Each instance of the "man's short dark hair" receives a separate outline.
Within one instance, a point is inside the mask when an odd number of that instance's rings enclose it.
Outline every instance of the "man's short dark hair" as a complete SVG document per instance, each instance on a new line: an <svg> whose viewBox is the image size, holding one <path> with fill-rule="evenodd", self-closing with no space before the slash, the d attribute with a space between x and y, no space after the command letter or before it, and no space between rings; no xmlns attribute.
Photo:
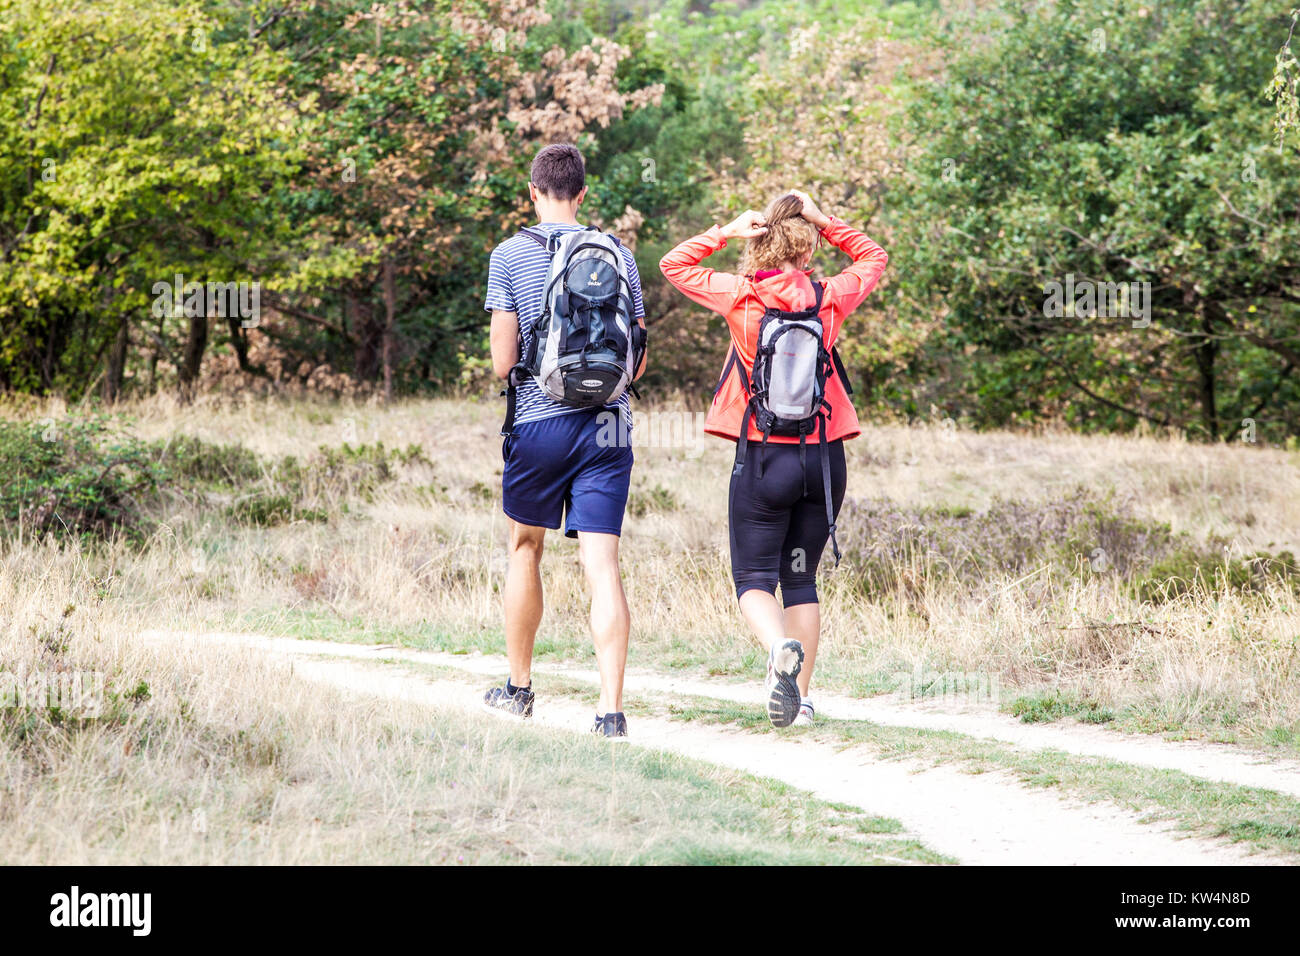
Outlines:
<svg viewBox="0 0 1300 956"><path fill-rule="evenodd" d="M532 162L530 174L531 182L550 199L569 200L575 199L585 186L585 166L582 155L576 147L570 144L556 143L542 148Z"/></svg>

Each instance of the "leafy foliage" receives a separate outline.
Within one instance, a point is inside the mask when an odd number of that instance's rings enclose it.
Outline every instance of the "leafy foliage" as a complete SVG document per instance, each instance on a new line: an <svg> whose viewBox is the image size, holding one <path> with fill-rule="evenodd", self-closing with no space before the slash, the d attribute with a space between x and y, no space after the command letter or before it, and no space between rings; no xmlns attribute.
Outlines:
<svg viewBox="0 0 1300 956"><path fill-rule="evenodd" d="M947 334L934 344L935 364L958 381L947 392L950 409L981 425L1061 417L1081 428L1123 428L1144 420L1219 439L1259 419L1259 431L1279 438L1300 428L1300 384L1291 374L1300 363L1300 275L1293 251L1300 246L1300 184L1291 161L1259 135L1264 114L1259 91L1278 22L1275 9L1263 2L1128 3L1067 1L1049 6L1004 4L981 19L957 24L949 40L948 71L911 107L911 127L921 148L899 210L908 260L901 279L915 307L945 311ZM1053 315L1045 304L1049 282L1146 283L1149 314L1082 307Z"/></svg>
<svg viewBox="0 0 1300 956"><path fill-rule="evenodd" d="M0 516L7 531L36 536L48 531L58 536L107 536L119 530L138 535L141 525L140 498L156 490L166 476L144 441L121 432L112 420L99 416L78 420L35 422L0 421L0 473L7 477L0 489Z"/></svg>
<svg viewBox="0 0 1300 956"><path fill-rule="evenodd" d="M1300 177L1295 176L1295 16L1259 0L994 2L967 6L924 0L694 2L689 0L81 0L0 0L0 389L72 396L97 388L105 400L167 388L299 389L345 395L436 387L492 392L482 288L487 251L532 217L524 186L534 150L550 140L576 141L588 160L587 221L618 233L639 259L654 349L645 389L708 396L726 330L663 283L654 264L677 240L796 186L885 244L894 265L873 297L845 324L842 345L862 405L889 416L951 415L978 427L1062 421L1080 429L1128 429L1142 422L1210 439L1284 440L1300 431ZM159 307L158 285L182 281L250 282L260 288L262 313L249 327L237 317ZM1055 313L1045 306L1048 286L1069 278L1145 290L1141 316L1074 303ZM823 252L816 265L833 271L838 257Z"/></svg>
<svg viewBox="0 0 1300 956"><path fill-rule="evenodd" d="M181 434L176 436L162 446L159 461L169 472L171 478L189 484L208 485L237 488L256 482L264 476L264 466L256 454L244 446L236 444L219 444L207 442L194 436Z"/></svg>
<svg viewBox="0 0 1300 956"><path fill-rule="evenodd" d="M1292 47L1297 25L1300 24L1300 8L1291 11L1291 20L1286 39L1277 53L1274 72L1264 94L1276 104L1276 114L1274 124L1278 146L1282 147L1285 143L1287 134L1300 130L1300 99L1297 95L1297 87L1300 82L1300 64Z"/></svg>
<svg viewBox="0 0 1300 956"><path fill-rule="evenodd" d="M188 281L273 281L299 237L276 199L289 188L311 135L302 115L279 95L287 65L282 58L243 42L216 43L218 24L197 0L106 0L94 3L48 4L30 0L0 0L0 376L0 387L77 394L93 379L115 340L147 363L149 384L167 367L192 378L198 367L185 353L207 342L207 316L201 327L167 310L154 310L156 282L170 284L178 272ZM112 395L128 373L121 361L107 377Z"/></svg>

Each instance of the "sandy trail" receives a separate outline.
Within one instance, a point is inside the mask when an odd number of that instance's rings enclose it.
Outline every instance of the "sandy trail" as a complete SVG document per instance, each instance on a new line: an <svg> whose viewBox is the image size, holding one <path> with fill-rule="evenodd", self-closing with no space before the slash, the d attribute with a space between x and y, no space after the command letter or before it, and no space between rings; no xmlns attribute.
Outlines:
<svg viewBox="0 0 1300 956"><path fill-rule="evenodd" d="M1282 759L1228 745L1168 741L1146 736L1126 737L1109 730L1079 724L1054 726L1025 724L990 707L957 711L906 703L890 698L858 699L816 693L817 714L824 717L868 721L879 725L950 731L981 738L987 738L1034 750L1053 749L1076 755L1100 757L1139 766L1180 771L1209 780L1265 789L1300 797L1300 761ZM303 643L312 645L312 653L366 659L392 659L452 668L499 679L505 673L504 658L413 650L393 645L359 645L256 636L267 648L284 652L301 652ZM624 685L627 694L662 693L711 698L763 708L766 698L759 678L749 685L692 679L654 673L629 671ZM550 664L534 664L534 671L596 685L600 684L597 671ZM240 639L249 635L211 635L207 637Z"/></svg>
<svg viewBox="0 0 1300 956"><path fill-rule="evenodd" d="M1138 815L1104 803L1088 804L1050 792L1025 788L1006 772L974 774L902 760L879 761L864 748L841 749L793 735L783 739L724 728L634 716L632 745L676 753L787 783L823 798L897 819L927 846L967 864L1168 865L1253 865L1289 862L1266 854L1252 854L1243 846L1179 836L1171 826L1141 823ZM453 667L473 673L500 676L505 661L489 657L468 657L395 648L273 638L258 635L148 631L141 636L151 642L183 646L197 654L229 651L270 656L287 664L286 679L308 679L363 694L481 713L481 688L456 681L434 680L382 661L397 660ZM663 686L630 674L630 691L668 690L750 702L753 690L729 685L658 678ZM534 724L585 733L592 717L587 706L559 698L547 700L533 719ZM555 672L581 679L583 671L551 668ZM835 716L851 716L846 705ZM840 701L854 706L870 702Z"/></svg>
<svg viewBox="0 0 1300 956"><path fill-rule="evenodd" d="M1205 779L1273 790L1300 797L1300 762L1275 758L1225 745L1167 741L1150 737L1124 737L1112 731L1080 724L1057 726L1025 724L992 708L959 712L897 702L889 699L856 699L819 694L814 697L818 715L831 718L868 721L879 725L950 731L1009 743L1025 749L1054 749L1077 755L1101 757L1139 766L1180 771ZM629 690L640 689L708 697L762 707L766 696L757 677L752 686L683 679L659 675L628 675ZM599 685L598 673L558 670L554 672Z"/></svg>

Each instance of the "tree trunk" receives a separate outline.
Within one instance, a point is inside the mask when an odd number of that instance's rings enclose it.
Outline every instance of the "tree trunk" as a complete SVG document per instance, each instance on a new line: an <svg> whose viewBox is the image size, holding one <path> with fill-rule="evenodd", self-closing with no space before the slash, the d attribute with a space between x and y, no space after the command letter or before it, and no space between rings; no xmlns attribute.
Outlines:
<svg viewBox="0 0 1300 956"><path fill-rule="evenodd" d="M53 389L55 377L55 355L60 351L56 346L59 335L57 312L46 324L46 346L41 366L42 384L43 388L48 391Z"/></svg>
<svg viewBox="0 0 1300 956"><path fill-rule="evenodd" d="M239 317L230 315L227 319L232 346L236 354L239 367L244 373L267 379L271 376L262 365L253 365L249 359L249 351L248 340Z"/></svg>
<svg viewBox="0 0 1300 956"><path fill-rule="evenodd" d="M103 400L109 404L115 403L121 396L127 352L129 345L129 320L124 318L116 336L114 343L108 357L108 363L102 391Z"/></svg>
<svg viewBox="0 0 1300 956"><path fill-rule="evenodd" d="M180 371L181 394L182 400L187 402L192 400L206 346L208 331L208 319L206 315L195 315L189 319L189 328Z"/></svg>
<svg viewBox="0 0 1300 956"><path fill-rule="evenodd" d="M153 346L150 353L148 390L151 394L156 390L157 380L157 367L161 354L161 347L162 337L165 327L165 318L159 318L156 335L152 336Z"/></svg>
<svg viewBox="0 0 1300 956"><path fill-rule="evenodd" d="M395 313L395 286L393 264L391 257L386 257L384 261L383 284L383 291L385 310L385 323L383 332L382 359L385 403L391 403L393 391L392 355Z"/></svg>
<svg viewBox="0 0 1300 956"><path fill-rule="evenodd" d="M1219 426L1216 393L1216 360L1220 347L1218 340L1213 337L1213 326L1210 310L1203 304L1199 304L1201 335L1197 337L1193 350L1199 378L1199 396L1203 424L1211 441L1217 441L1219 437Z"/></svg>
<svg viewBox="0 0 1300 956"><path fill-rule="evenodd" d="M351 320L351 327L354 331L353 374L358 380L373 381L378 363L376 344L377 333L381 331L373 319L373 310L369 301L362 301L355 287L349 287L344 301Z"/></svg>

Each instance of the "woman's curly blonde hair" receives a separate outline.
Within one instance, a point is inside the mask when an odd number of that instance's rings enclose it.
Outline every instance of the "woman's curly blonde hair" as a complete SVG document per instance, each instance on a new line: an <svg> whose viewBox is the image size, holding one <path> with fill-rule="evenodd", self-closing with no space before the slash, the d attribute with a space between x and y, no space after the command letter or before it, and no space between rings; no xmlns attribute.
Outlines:
<svg viewBox="0 0 1300 956"><path fill-rule="evenodd" d="M742 275L753 276L758 270L779 268L787 262L798 265L807 261L815 250L819 236L818 228L802 216L803 203L799 197L792 194L785 194L773 200L764 212L765 233L749 240L741 256L739 268Z"/></svg>

